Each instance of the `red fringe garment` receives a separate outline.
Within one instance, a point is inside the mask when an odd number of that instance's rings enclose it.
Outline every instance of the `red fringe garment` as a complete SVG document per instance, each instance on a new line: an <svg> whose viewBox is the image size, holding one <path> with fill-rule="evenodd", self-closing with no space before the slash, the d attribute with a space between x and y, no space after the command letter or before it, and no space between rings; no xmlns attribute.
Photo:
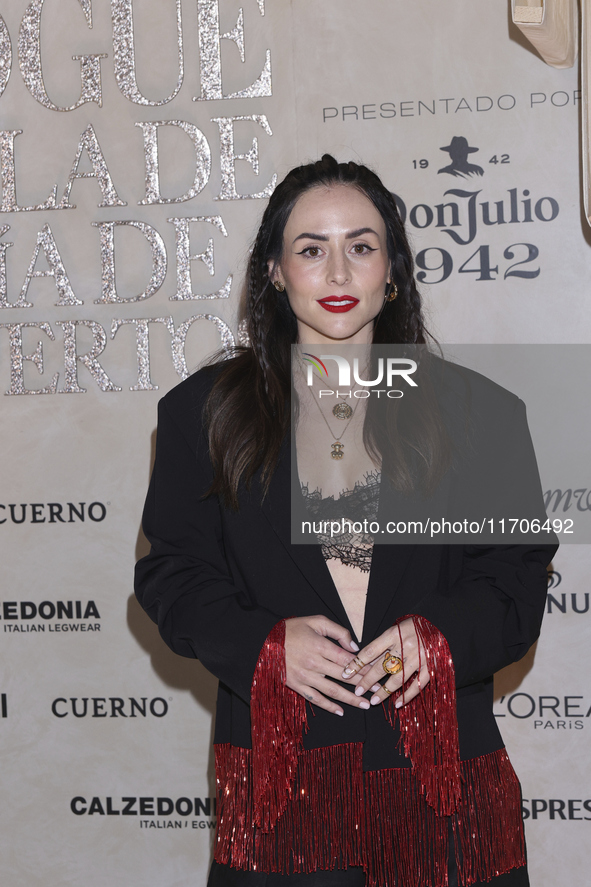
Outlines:
<svg viewBox="0 0 591 887"><path fill-rule="evenodd" d="M447 887L450 822L460 882L463 886L487 880L526 863L519 785L505 749L460 763L459 757L453 665L445 637L422 616L413 619L428 655L430 681L417 697L398 711L393 703L403 692L391 696L385 709L392 725L399 716L404 751L411 761L411 768L362 771L362 743L338 745L306 751L301 740L307 725L305 700L285 686L284 621L275 626L265 642L253 678L251 705L253 750L223 744L216 746L216 769L218 794L215 861L240 869L269 872L307 872L363 866L369 887Z"/></svg>

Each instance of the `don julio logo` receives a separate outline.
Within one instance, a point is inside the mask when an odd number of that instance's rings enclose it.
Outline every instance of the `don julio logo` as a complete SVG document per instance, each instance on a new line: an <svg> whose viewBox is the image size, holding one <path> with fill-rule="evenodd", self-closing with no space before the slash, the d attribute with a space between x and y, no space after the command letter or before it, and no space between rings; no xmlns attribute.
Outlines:
<svg viewBox="0 0 591 887"><path fill-rule="evenodd" d="M100 622L76 622L72 620L100 620L100 615L94 600L85 601L51 601L47 600L38 604L31 601L6 601L0 604L0 619L4 621L3 629L5 633L12 633L45 632L47 627L48 633L61 632L75 632L100 631ZM32 622L38 617L44 622Z"/></svg>
<svg viewBox="0 0 591 887"><path fill-rule="evenodd" d="M161 697L155 697L148 701L147 697L136 698L130 697L126 699L119 697L72 697L68 699L59 696L52 702L51 711L57 718L65 718L71 714L76 718L104 718L108 717L113 718L121 717L126 718L135 718L139 716L145 718L149 715L159 718L166 716L169 709L168 701Z"/></svg>

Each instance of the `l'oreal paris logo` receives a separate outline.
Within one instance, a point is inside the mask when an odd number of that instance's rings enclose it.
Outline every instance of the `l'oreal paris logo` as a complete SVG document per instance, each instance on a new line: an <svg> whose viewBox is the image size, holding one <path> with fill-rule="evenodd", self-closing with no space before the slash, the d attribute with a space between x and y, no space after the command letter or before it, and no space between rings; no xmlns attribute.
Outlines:
<svg viewBox="0 0 591 887"><path fill-rule="evenodd" d="M403 379L410 387L418 387L416 382L410 377L417 371L417 363L409 358L386 357L377 359L377 376L373 379L362 379L360 375L359 358L353 358L353 379L355 384L365 388L373 388L385 382L388 396L398 398L403 396L403 392L399 390L391 390L395 380ZM333 354L323 354L318 357L309 353L303 353L302 357L307 364L307 386L313 386L314 369L318 372L321 378L328 378L328 372L324 361L332 360L336 363L338 370L338 388L351 388L351 366L349 360L339 355ZM344 392L338 391L337 396L343 397L347 396L366 397L371 396L369 391ZM336 394L331 390L319 390L319 397Z"/></svg>

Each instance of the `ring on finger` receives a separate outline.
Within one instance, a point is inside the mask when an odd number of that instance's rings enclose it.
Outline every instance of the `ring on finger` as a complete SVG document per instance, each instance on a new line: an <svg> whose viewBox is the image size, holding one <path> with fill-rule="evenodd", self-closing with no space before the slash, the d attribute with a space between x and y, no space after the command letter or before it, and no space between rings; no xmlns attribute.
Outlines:
<svg viewBox="0 0 591 887"><path fill-rule="evenodd" d="M395 675L402 671L403 665L402 658L387 651L382 662L382 666L385 673L389 675Z"/></svg>
<svg viewBox="0 0 591 887"><path fill-rule="evenodd" d="M361 669L365 667L365 663L357 656L355 656L353 660L353 662L357 668Z"/></svg>
<svg viewBox="0 0 591 887"><path fill-rule="evenodd" d="M387 694L389 697L394 691L390 689L385 685L383 685L382 688Z"/></svg>

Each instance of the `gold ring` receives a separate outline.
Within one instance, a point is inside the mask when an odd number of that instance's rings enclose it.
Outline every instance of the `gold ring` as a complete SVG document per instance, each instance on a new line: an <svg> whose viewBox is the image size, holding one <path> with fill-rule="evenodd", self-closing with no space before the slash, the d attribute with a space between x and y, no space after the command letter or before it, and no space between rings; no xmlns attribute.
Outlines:
<svg viewBox="0 0 591 887"><path fill-rule="evenodd" d="M392 654L388 651L386 653L382 663L383 669L386 674L395 675L401 671L403 667L402 660L399 656Z"/></svg>
<svg viewBox="0 0 591 887"><path fill-rule="evenodd" d="M365 667L365 663L358 657L356 655L353 660L357 668L361 669Z"/></svg>
<svg viewBox="0 0 591 887"><path fill-rule="evenodd" d="M394 691L389 689L386 685L383 685L382 688L388 695L389 697Z"/></svg>

